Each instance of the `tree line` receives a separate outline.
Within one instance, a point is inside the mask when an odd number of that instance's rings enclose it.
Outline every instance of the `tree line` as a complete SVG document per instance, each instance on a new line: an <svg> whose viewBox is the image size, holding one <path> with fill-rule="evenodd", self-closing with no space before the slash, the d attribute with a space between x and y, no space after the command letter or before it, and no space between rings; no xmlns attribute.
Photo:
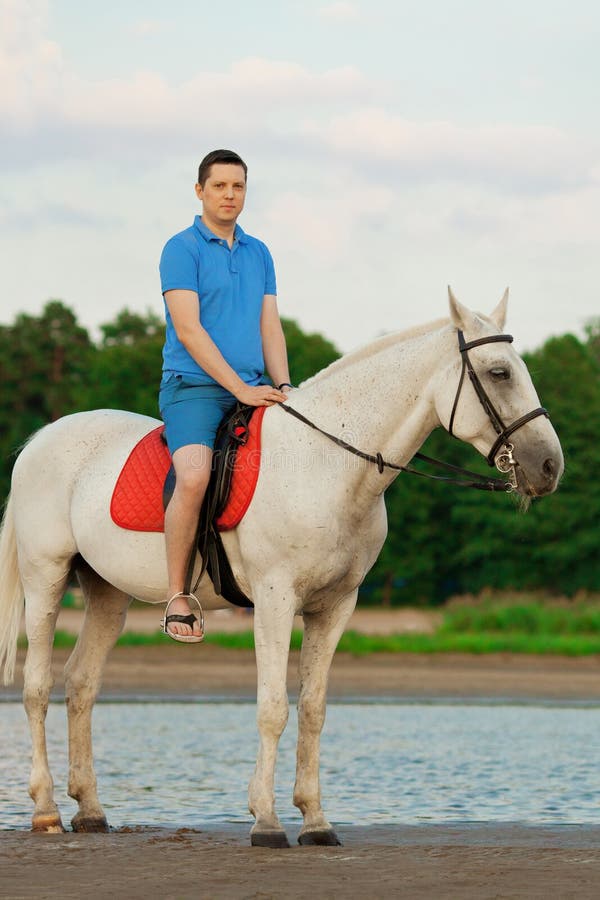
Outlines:
<svg viewBox="0 0 600 900"><path fill-rule="evenodd" d="M527 514L519 511L517 501L504 494L484 494L401 474L386 492L389 533L380 557L361 588L361 601L365 603L440 603L450 595L490 589L537 590L573 596L578 593L600 591L600 341L600 319L588 324L584 340L570 334L549 339L541 348L524 357L542 401L560 437L565 459L565 474L557 493L533 503ZM101 326L99 339L94 340L63 301L49 300L39 316L19 314L11 325L0 325L0 495L7 497L16 452L29 435L45 424L71 412L103 407L122 408L157 417L157 395L164 330L163 322L155 313L137 314L124 309L110 322ZM318 334L305 334L293 320L284 320L292 377L297 384L340 356L333 343ZM486 473L487 467L473 449L453 440L440 428L431 435L423 449L425 454Z"/></svg>

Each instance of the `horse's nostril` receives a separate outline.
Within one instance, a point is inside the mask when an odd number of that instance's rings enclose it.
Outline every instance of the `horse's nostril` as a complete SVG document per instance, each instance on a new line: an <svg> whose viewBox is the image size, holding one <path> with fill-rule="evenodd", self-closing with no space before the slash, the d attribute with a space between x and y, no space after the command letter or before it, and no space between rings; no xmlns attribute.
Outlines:
<svg viewBox="0 0 600 900"><path fill-rule="evenodd" d="M544 474L549 478L554 477L556 470L555 461L551 458L547 458L544 462L542 467Z"/></svg>

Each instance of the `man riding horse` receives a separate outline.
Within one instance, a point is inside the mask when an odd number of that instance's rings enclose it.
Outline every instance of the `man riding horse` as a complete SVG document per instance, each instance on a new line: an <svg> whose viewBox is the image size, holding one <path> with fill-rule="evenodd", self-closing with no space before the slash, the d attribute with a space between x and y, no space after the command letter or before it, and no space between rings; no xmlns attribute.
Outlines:
<svg viewBox="0 0 600 900"><path fill-rule="evenodd" d="M219 421L237 402L258 407L285 401L290 385L285 339L278 314L274 266L270 253L262 242L244 233L236 221L244 207L247 183L247 165L236 153L224 149L210 152L200 163L195 193L202 204L202 215L196 217L193 225L168 240L159 262L167 325L159 403L176 476L176 486L165 515L165 536L170 598L165 611L164 632L177 641L190 642L202 641L201 623L190 607L190 595L184 592L184 582L200 511L211 472L212 450ZM265 365L275 386L263 383Z"/></svg>

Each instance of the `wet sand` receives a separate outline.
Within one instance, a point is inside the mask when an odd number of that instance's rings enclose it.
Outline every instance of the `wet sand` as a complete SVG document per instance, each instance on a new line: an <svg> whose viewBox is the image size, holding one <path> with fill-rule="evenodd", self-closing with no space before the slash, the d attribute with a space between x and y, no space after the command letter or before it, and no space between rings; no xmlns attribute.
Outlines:
<svg viewBox="0 0 600 900"><path fill-rule="evenodd" d="M201 832L146 830L99 835L36 835L12 832L0 833L0 895L8 900L62 898L74 900L81 898L162 898L230 898L234 900L278 900L282 898L397 898L470 900L544 898L591 900L598 897L600 873L600 827L529 828L517 825L401 826L341 829L344 847L293 847L281 851L249 847L247 832L237 828Z"/></svg>
<svg viewBox="0 0 600 900"><path fill-rule="evenodd" d="M249 829L236 827L199 831L125 830L103 835L42 835L25 832L0 832L0 897L15 900L22 898L118 898L243 898L265 900L284 898L452 898L458 900L477 898L598 898L600 891L600 826L525 827L517 824L476 823L461 825L339 827L344 847L307 848L295 845L296 830L289 828L290 850L268 850L249 847ZM378 654L359 658L340 653L335 658L330 681L331 699L359 697L482 702L509 699L525 702L600 702L600 659L499 655L476 657L456 654L423 656ZM106 700L133 697L194 700L209 697L252 699L256 680L253 653L210 646L179 646L165 640L164 646L115 648L106 668L101 697ZM62 668L69 651L55 651L56 698L62 691ZM0 698L19 697L24 653L20 653L16 686L0 689ZM291 654L289 671L290 694L297 693L298 654ZM139 618L130 624L131 630L141 630ZM248 628L244 618L231 628Z"/></svg>

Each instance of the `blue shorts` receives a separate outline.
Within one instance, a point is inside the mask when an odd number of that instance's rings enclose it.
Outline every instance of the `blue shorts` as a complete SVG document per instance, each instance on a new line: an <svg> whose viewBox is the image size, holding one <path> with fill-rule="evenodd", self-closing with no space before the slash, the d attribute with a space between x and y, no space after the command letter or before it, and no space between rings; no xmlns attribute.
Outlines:
<svg viewBox="0 0 600 900"><path fill-rule="evenodd" d="M236 405L236 397L218 384L199 384L194 377L173 372L165 372L161 382L159 396L159 409L165 425L165 433L169 450L172 455L179 448L192 444L202 444L213 448L217 429L224 415Z"/></svg>

